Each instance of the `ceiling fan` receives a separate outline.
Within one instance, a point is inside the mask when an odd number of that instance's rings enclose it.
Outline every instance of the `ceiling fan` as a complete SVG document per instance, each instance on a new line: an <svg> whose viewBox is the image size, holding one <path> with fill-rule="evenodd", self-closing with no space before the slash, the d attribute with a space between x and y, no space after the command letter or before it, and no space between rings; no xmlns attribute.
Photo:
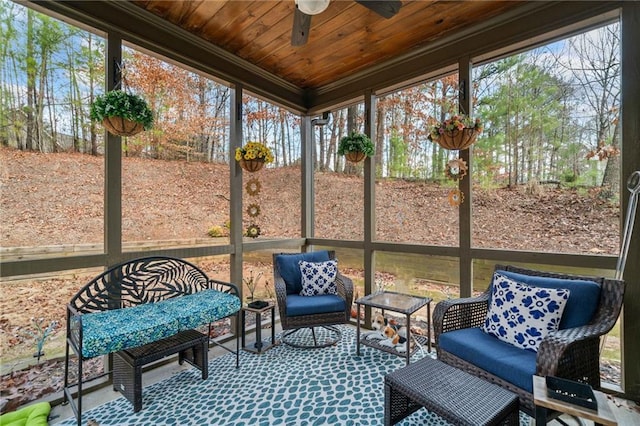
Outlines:
<svg viewBox="0 0 640 426"><path fill-rule="evenodd" d="M311 17L324 11L328 6L331 0L295 0L296 5L291 40L292 46L301 46L307 43L311 22ZM392 17L400 11L401 1L397 0L354 0L354 1L387 19Z"/></svg>

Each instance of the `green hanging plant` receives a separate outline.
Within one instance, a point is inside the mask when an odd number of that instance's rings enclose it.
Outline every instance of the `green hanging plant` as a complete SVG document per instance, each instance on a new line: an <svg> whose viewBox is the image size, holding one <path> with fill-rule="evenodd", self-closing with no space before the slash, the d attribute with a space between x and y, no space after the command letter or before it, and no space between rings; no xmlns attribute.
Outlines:
<svg viewBox="0 0 640 426"><path fill-rule="evenodd" d="M121 90L113 90L97 97L91 106L90 113L90 118L94 121L101 122L111 133L122 136L132 136L143 130L148 130L152 128L154 120L153 112L143 98L137 95L127 93Z"/></svg>
<svg viewBox="0 0 640 426"><path fill-rule="evenodd" d="M354 162L360 161L366 157L370 157L374 155L374 145L370 138L366 134L355 132L353 132L347 136L344 136L340 141L338 148L338 155L345 155L348 160Z"/></svg>

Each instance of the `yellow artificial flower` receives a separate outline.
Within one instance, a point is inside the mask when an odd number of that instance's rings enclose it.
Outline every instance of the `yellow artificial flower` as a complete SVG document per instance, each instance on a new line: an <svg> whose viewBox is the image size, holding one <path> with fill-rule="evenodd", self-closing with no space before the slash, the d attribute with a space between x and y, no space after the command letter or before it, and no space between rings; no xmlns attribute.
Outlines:
<svg viewBox="0 0 640 426"><path fill-rule="evenodd" d="M240 159L251 160L257 159L264 160L266 164L274 162L274 157L270 149L265 145L259 142L254 142L250 141L241 148L236 148L236 155L235 157L237 161L242 160Z"/></svg>

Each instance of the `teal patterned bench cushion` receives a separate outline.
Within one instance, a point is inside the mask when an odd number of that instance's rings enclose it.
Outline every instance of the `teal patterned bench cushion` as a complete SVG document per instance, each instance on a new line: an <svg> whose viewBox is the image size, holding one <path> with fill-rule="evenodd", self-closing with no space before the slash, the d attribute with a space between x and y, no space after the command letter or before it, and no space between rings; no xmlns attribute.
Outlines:
<svg viewBox="0 0 640 426"><path fill-rule="evenodd" d="M178 297L158 302L139 305L131 307L81 315L83 336L82 355L85 359L147 344L173 335L179 332L212 322L236 313L241 307L240 299L233 295L214 290L206 290L192 294Z"/></svg>
<svg viewBox="0 0 640 426"><path fill-rule="evenodd" d="M172 298L162 302L162 309L168 315L179 319L179 328L178 332L194 328L231 315L239 311L241 307L240 299L236 296L214 290L206 290L191 295Z"/></svg>

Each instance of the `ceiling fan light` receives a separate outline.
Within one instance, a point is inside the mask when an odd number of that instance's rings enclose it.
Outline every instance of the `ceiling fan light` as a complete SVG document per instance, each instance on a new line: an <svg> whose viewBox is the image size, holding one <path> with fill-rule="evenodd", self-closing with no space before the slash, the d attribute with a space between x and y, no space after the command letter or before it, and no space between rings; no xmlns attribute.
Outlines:
<svg viewBox="0 0 640 426"><path fill-rule="evenodd" d="M308 15L315 15L320 13L327 9L328 5L329 7L330 0L295 0L296 5L300 11Z"/></svg>

